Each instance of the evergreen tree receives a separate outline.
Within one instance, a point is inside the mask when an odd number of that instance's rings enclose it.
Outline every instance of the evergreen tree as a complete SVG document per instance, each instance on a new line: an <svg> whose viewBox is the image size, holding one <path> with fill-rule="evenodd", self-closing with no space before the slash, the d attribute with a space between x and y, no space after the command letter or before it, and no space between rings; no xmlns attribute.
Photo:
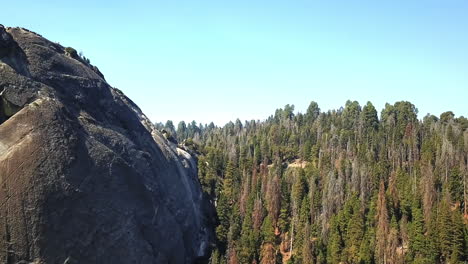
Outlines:
<svg viewBox="0 0 468 264"><path fill-rule="evenodd" d="M459 263L467 260L467 253L468 249L465 246L465 238L464 229L465 229L462 217L460 213L456 212L452 212L452 223L451 232L450 261L452 263Z"/></svg>
<svg viewBox="0 0 468 264"><path fill-rule="evenodd" d="M349 219L347 231L346 242L347 240L346 246L346 250L347 258L348 262L353 263L360 263L360 250L361 244L364 234L364 220L362 215L358 207L358 203L356 206L350 219Z"/></svg>
<svg viewBox="0 0 468 264"><path fill-rule="evenodd" d="M416 199L413 203L411 211L412 215L412 219L410 227L410 241L409 248L410 254L413 259L424 259L426 256L427 258L426 243L427 240L424 234L425 233L424 226L422 210L420 207L419 203Z"/></svg>
<svg viewBox="0 0 468 264"><path fill-rule="evenodd" d="M451 258L452 242L452 219L448 199L446 196L442 201L439 206L438 223L438 231L439 237L438 235L439 248L441 255L442 261L447 261Z"/></svg>
<svg viewBox="0 0 468 264"><path fill-rule="evenodd" d="M330 234L327 249L327 262L330 263L340 263L342 259L343 245L343 243L340 230L339 231L339 226L336 215L335 217L332 217L330 224Z"/></svg>
<svg viewBox="0 0 468 264"><path fill-rule="evenodd" d="M216 229L217 243L210 263L290 263L458 263L467 261L467 226L463 217L466 201L465 183L467 148L465 119L446 112L440 119L429 114L421 121L417 119L417 108L408 101L385 105L379 121L375 107L369 102L361 109L358 102L348 101L344 108L323 113L313 101L305 114L294 113L294 105L286 105L265 121L230 122L224 126L178 123L177 138L190 153L198 155L198 177L205 193L216 207L218 225ZM157 124L158 130L172 125Z"/></svg>
<svg viewBox="0 0 468 264"><path fill-rule="evenodd" d="M367 133L374 131L378 129L379 123L377 115L377 112L375 108L371 102L367 102L367 104L363 107L362 112L362 119L364 127Z"/></svg>

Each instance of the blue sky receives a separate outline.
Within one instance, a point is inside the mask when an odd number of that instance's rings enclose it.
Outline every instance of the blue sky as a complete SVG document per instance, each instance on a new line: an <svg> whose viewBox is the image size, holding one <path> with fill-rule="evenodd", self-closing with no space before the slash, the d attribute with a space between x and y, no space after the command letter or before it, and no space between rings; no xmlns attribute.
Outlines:
<svg viewBox="0 0 468 264"><path fill-rule="evenodd" d="M428 112L437 115L450 109L457 115L468 115L468 0L386 1L246 1L205 1L201 0L181 1L172 0L162 1L51 1L17 0L2 4L2 25L25 27L65 46L71 46L84 53L103 73L110 84L124 91L153 121L180 120L208 123L212 121L220 125L232 120L264 119L286 104L294 104L298 111L304 112L312 99L317 102L322 110L336 109L344 105L347 99L358 100L362 105L371 100L380 112L386 102L393 103L399 100L410 100L419 110L421 119Z"/></svg>

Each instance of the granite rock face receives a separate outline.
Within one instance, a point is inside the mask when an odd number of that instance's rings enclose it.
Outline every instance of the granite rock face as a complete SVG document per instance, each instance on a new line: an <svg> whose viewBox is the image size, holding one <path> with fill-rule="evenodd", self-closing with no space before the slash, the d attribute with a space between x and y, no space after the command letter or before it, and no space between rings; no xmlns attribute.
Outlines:
<svg viewBox="0 0 468 264"><path fill-rule="evenodd" d="M110 86L96 67L77 56L70 56L62 46L25 29L0 27L0 263L194 263L203 261L213 241L213 207L204 196L197 178L197 169L194 157L163 137L135 104L120 91Z"/></svg>

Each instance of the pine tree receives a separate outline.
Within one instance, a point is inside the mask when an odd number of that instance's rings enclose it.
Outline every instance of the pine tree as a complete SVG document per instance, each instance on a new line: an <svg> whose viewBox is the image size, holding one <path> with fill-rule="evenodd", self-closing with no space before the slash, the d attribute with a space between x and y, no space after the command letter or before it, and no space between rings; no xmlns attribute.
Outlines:
<svg viewBox="0 0 468 264"><path fill-rule="evenodd" d="M225 171L225 175L223 180L223 184L222 195L225 196L229 204L231 204L235 202L234 200L235 196L235 191L237 190L236 186L238 186L237 181L236 169L232 161L228 161Z"/></svg>
<svg viewBox="0 0 468 264"><path fill-rule="evenodd" d="M438 222L438 236L439 248L441 255L442 261L448 261L451 255L452 241L451 243L452 235L452 220L449 205L448 199L444 198L441 202L439 207Z"/></svg>
<svg viewBox="0 0 468 264"><path fill-rule="evenodd" d="M296 262L304 263L303 260L303 250L304 246L308 243L309 238L306 234L306 229L309 225L309 221L310 205L308 196L305 195L302 200L301 204L298 224L296 228L295 237L295 246L296 250L294 258Z"/></svg>
<svg viewBox="0 0 468 264"><path fill-rule="evenodd" d="M222 254L226 250L230 221L229 222L230 216L230 208L227 199L227 197L223 195L222 194L218 202L217 207L216 209L219 221L219 225L216 228L216 236L218 240Z"/></svg>
<svg viewBox="0 0 468 264"><path fill-rule="evenodd" d="M343 243L340 232L339 227L337 220L337 216L333 217L332 218L330 224L330 235L327 245L328 243L327 250L327 263L337 263L341 262L342 258L343 247Z"/></svg>
<svg viewBox="0 0 468 264"><path fill-rule="evenodd" d="M456 168L451 170L449 178L449 187L451 196L451 200L455 202L459 202L461 203L463 202L464 188L463 183L463 179L459 169Z"/></svg>
<svg viewBox="0 0 468 264"><path fill-rule="evenodd" d="M463 220L461 215L458 211L454 211L452 214L451 240L450 251L451 249L450 262L453 263L457 263L462 261L467 260L468 250L465 246L464 235L464 225Z"/></svg>
<svg viewBox="0 0 468 264"><path fill-rule="evenodd" d="M360 260L359 253L364 233L364 224L363 217L359 211L355 212L349 221L348 224L346 244L346 250L348 262L353 263L358 263Z"/></svg>
<svg viewBox="0 0 468 264"><path fill-rule="evenodd" d="M262 226L262 239L263 243L274 243L275 241L275 233L272 221L270 216L268 215L267 215L264 220Z"/></svg>
<svg viewBox="0 0 468 264"><path fill-rule="evenodd" d="M375 108L371 102L367 102L367 103L363 108L361 113L362 117L361 118L365 129L367 133L369 133L373 132L378 129L379 123L377 115L377 112Z"/></svg>
<svg viewBox="0 0 468 264"><path fill-rule="evenodd" d="M256 247L254 233L252 227L251 209L249 210L248 210L245 216L243 221L241 235L240 239L239 258L240 263L250 263L253 259Z"/></svg>
<svg viewBox="0 0 468 264"><path fill-rule="evenodd" d="M422 210L419 205L419 203L416 199L413 203L411 211L412 215L412 219L410 227L410 239L409 250L412 258L417 259L421 259L426 257L426 238L424 235L425 232L424 227L423 217Z"/></svg>
<svg viewBox="0 0 468 264"><path fill-rule="evenodd" d="M363 240L361 242L359 254L359 262L365 264L369 264L374 263L373 251L371 247L371 240L374 239L372 234L366 233L364 236Z"/></svg>
<svg viewBox="0 0 468 264"><path fill-rule="evenodd" d="M314 263L315 259L313 255L313 251L312 244L310 237L310 224L307 223L304 227L303 229L304 235L304 239L302 251L302 259L304 264L309 263Z"/></svg>
<svg viewBox="0 0 468 264"><path fill-rule="evenodd" d="M214 250L211 255L209 262L211 264L219 264L220 262L220 255L218 249L214 249Z"/></svg>

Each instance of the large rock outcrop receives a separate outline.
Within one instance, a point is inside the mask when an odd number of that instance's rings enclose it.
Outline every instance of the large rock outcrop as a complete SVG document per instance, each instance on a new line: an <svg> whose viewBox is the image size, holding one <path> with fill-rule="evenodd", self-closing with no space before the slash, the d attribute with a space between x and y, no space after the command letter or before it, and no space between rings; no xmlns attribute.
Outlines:
<svg viewBox="0 0 468 264"><path fill-rule="evenodd" d="M212 205L203 196L197 177L195 160L191 155L165 139L132 101L118 90L109 86L98 69L65 48L25 29L0 27L0 263L194 263L206 256L213 239L211 220Z"/></svg>

